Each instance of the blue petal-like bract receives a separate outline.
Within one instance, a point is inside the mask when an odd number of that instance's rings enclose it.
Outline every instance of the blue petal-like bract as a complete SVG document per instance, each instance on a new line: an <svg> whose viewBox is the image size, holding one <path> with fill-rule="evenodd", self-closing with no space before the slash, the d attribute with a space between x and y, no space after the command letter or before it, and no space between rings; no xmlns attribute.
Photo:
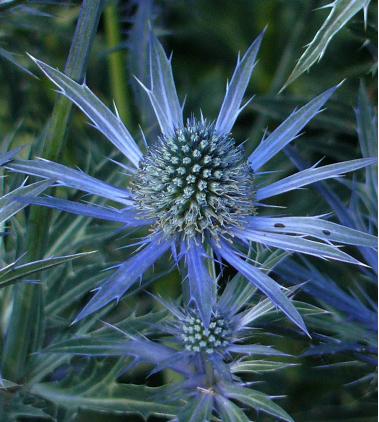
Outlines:
<svg viewBox="0 0 379 422"><path fill-rule="evenodd" d="M2 154L0 154L0 165L2 165L13 159L21 150L22 148L20 147Z"/></svg>
<svg viewBox="0 0 379 422"><path fill-rule="evenodd" d="M120 265L116 272L105 282L98 289L93 297L76 318L74 322L77 322L102 308L112 301L120 299L136 282L143 274L147 270L154 264L154 262L170 248L170 242L164 241L158 236L151 241L145 248L138 252L124 263Z"/></svg>
<svg viewBox="0 0 379 422"><path fill-rule="evenodd" d="M322 167L303 170L295 174L273 183L265 187L258 189L256 197L258 201L264 199L286 192L323 180L337 177L345 173L353 171L376 163L376 158L368 158L366 159L359 159L327 165Z"/></svg>
<svg viewBox="0 0 379 422"><path fill-rule="evenodd" d="M133 75L146 86L149 84L149 52L148 47L150 27L154 19L154 13L155 5L153 0L143 0L134 2L137 9L133 17L133 23L129 33L128 41L130 70ZM131 82L134 93L134 97L135 101L138 106L142 121L145 127L152 128L158 126L150 100L137 81L132 78Z"/></svg>
<svg viewBox="0 0 379 422"><path fill-rule="evenodd" d="M216 399L218 410L223 421L228 422L232 422L236 421L243 422L249 422L250 420L244 413L240 407L239 407L230 400L227 399L221 395L216 395Z"/></svg>
<svg viewBox="0 0 379 422"><path fill-rule="evenodd" d="M354 224L352 218L348 209L342 201L338 197L334 191L328 186L326 182L316 182L313 187L320 192L320 193L331 207L341 223L346 226L354 228ZM304 170L308 168L309 164L305 162L295 148L291 146L287 146L285 150L286 155L287 155L296 167L300 170Z"/></svg>
<svg viewBox="0 0 379 422"><path fill-rule="evenodd" d="M377 238L372 235L315 217L278 217L274 218L266 217L247 217L248 224L248 228L264 231L283 233L290 233L307 235L327 241L334 241L352 245L360 245L375 248L377 245Z"/></svg>
<svg viewBox="0 0 379 422"><path fill-rule="evenodd" d="M120 210L98 205L84 204L68 200L46 197L40 198L27 197L19 199L23 202L33 205L45 206L74 214L95 218L103 220L123 223L127 226L135 227L152 224L153 220L144 220L137 217L135 210L131 209Z"/></svg>
<svg viewBox="0 0 379 422"><path fill-rule="evenodd" d="M183 126L182 108L181 108L176 90L170 62L167 57L163 48L153 31L151 31L149 42L149 65L150 87L147 87L140 81L141 86L146 90L154 110L161 129L162 133L168 136L173 134L175 129Z"/></svg>
<svg viewBox="0 0 379 422"><path fill-rule="evenodd" d="M290 259L279 263L279 270L281 274L293 283L302 283L311 281L303 285L302 289L324 303L346 314L351 319L367 326L373 330L377 330L377 312L372 310L362 303L360 299L354 296L351 296L336 284L327 274L323 274L314 266L308 260L305 267Z"/></svg>
<svg viewBox="0 0 379 422"><path fill-rule="evenodd" d="M291 142L317 113L319 113L321 108L338 87L334 87L329 89L312 100L307 104L298 110L293 112L289 117L266 138L261 141L261 142L248 159L254 171L258 171L263 165L284 148L287 144Z"/></svg>
<svg viewBox="0 0 379 422"><path fill-rule="evenodd" d="M13 171L53 180L64 186L73 188L105 198L113 200L120 203L128 205L132 204L131 197L131 193L125 189L121 189L113 186L107 183L90 176L83 172L75 170L60 164L46 160L17 160L6 165L6 167Z"/></svg>
<svg viewBox="0 0 379 422"><path fill-rule="evenodd" d="M190 300L195 302L205 327L208 327L213 309L216 299L216 283L210 275L205 263L206 253L202 244L194 241L190 241L186 248L185 253L188 269L188 278L190 294Z"/></svg>
<svg viewBox="0 0 379 422"><path fill-rule="evenodd" d="M288 318L292 321L301 329L306 333L308 333L302 317L288 298L282 291L279 285L271 278L260 270L237 256L236 252L228 246L226 242L222 241L220 244L214 243L214 247L217 252L231 265L244 276L247 280L253 284L273 301L272 302L286 314Z"/></svg>
<svg viewBox="0 0 379 422"><path fill-rule="evenodd" d="M321 258L330 259L357 264L361 264L359 261L347 254L339 250L336 246L305 239L303 237L267 232L244 228L243 230L239 229L234 230L235 235L242 239L263 244L263 245L275 247L280 249L302 253L314 256Z"/></svg>
<svg viewBox="0 0 379 422"><path fill-rule="evenodd" d="M34 61L45 74L55 85L59 87L61 94L65 96L80 108L92 122L97 129L106 136L108 140L114 144L124 155L129 160L137 167L142 154L139 148L129 132L118 116L111 112L92 92L85 84L81 85L71 79L63 73L42 62L32 57Z"/></svg>
<svg viewBox="0 0 379 422"><path fill-rule="evenodd" d="M239 60L235 69L231 80L227 88L224 100L219 113L215 126L216 132L220 134L228 134L231 130L241 110L241 103L249 82L256 63L256 58L265 30L254 41L248 49L241 60Z"/></svg>

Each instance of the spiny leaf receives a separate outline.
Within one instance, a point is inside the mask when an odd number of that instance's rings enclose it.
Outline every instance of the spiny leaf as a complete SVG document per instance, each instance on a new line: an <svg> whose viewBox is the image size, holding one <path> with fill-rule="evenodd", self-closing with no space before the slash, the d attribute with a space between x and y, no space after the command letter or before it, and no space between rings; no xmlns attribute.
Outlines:
<svg viewBox="0 0 379 422"><path fill-rule="evenodd" d="M233 384L222 384L222 389L224 393L228 398L236 400L257 410L263 411L281 419L288 422L294 422L291 416L280 407L271 400L270 397L258 391L241 387Z"/></svg>
<svg viewBox="0 0 379 422"><path fill-rule="evenodd" d="M59 92L79 107L82 111L92 122L97 129L111 142L137 167L142 154L128 130L124 125L117 114L112 113L93 93L85 84L79 84L63 73L40 61L31 56L31 58L48 78L59 88Z"/></svg>
<svg viewBox="0 0 379 422"><path fill-rule="evenodd" d="M219 395L215 397L216 399L218 407L218 411L221 417L223 422L249 422L249 420L242 410L236 405L231 401Z"/></svg>
<svg viewBox="0 0 379 422"><path fill-rule="evenodd" d="M191 400L185 408L179 413L178 418L178 422L205 422L209 420L209 417L212 410L212 396L209 394L202 394L200 397L196 396Z"/></svg>
<svg viewBox="0 0 379 422"><path fill-rule="evenodd" d="M310 69L311 66L322 58L329 43L333 38L349 21L352 17L362 9L367 9L370 0L336 0L330 5L333 8L327 18L307 48L300 58L285 84L281 89L282 91L290 84L298 78L301 74Z"/></svg>
<svg viewBox="0 0 379 422"><path fill-rule="evenodd" d="M37 261L31 262L21 265L17 266L17 261L10 264L4 268L0 269L0 289L14 283L18 280L33 273L51 268L56 266L93 253L95 252L86 252L72 255L57 257L52 257Z"/></svg>
<svg viewBox="0 0 379 422"><path fill-rule="evenodd" d="M115 363L95 363L90 371L62 382L41 383L35 384L31 387L31 392L55 403L66 409L84 409L101 412L121 414L138 414L147 419L150 415L171 415L176 414L176 407L172 405L163 404L161 400L156 399L158 392L162 393L162 388L152 388L141 385L125 384L120 384L115 381L124 364L122 360Z"/></svg>
<svg viewBox="0 0 379 422"><path fill-rule="evenodd" d="M234 373L258 373L271 372L293 366L297 365L294 363L283 362L277 361L271 361L252 359L254 360L245 360L233 362L231 365L231 371Z"/></svg>
<svg viewBox="0 0 379 422"><path fill-rule="evenodd" d="M41 404L38 398L26 396L21 392L17 392L16 394L8 396L0 395L0 416L2 422L12 422L22 420L44 421L47 420L53 421L55 419L41 408Z"/></svg>

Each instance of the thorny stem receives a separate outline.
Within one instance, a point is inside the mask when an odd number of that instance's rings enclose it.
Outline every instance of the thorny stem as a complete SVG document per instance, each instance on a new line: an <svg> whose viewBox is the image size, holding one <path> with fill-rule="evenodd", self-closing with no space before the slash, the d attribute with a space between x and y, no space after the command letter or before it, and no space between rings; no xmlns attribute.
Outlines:
<svg viewBox="0 0 379 422"><path fill-rule="evenodd" d="M14 288L13 306L3 351L2 374L5 378L18 382L25 376L25 369L28 353L34 352L40 347L43 337L43 296L42 285L36 284L19 284ZM79 82L83 82L91 48L94 40L103 6L103 0L84 0L82 4L70 50L66 63L65 72L71 78ZM57 159L63 146L73 104L63 96L59 96L56 100L51 117L42 136L39 149L47 159L53 160ZM38 207L31 209L28 225L30 229L27 241L29 259L34 260L43 258L48 231L48 211ZM19 338L24 340L20 345Z"/></svg>

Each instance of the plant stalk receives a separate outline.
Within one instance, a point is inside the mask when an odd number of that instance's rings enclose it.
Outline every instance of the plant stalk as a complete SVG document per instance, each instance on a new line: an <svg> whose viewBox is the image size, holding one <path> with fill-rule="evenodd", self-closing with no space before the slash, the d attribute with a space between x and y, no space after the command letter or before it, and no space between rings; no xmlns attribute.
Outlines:
<svg viewBox="0 0 379 422"><path fill-rule="evenodd" d="M128 87L125 76L125 70L126 66L123 55L123 51L120 50L120 45L122 41L120 23L116 4L111 3L104 9L104 18L106 38L109 51L108 58L108 62L110 78L111 90L112 96L114 100L119 114L122 120L130 127L131 125L131 116Z"/></svg>

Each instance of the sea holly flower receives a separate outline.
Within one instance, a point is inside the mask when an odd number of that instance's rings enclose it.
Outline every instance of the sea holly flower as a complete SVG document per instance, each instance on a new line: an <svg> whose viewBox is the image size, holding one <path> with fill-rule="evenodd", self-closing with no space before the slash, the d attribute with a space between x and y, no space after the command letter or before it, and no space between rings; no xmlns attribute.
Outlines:
<svg viewBox="0 0 379 422"><path fill-rule="evenodd" d="M62 93L79 107L92 122L125 157L134 168L122 165L129 172L131 181L129 188L113 186L81 172L47 160L15 161L7 166L14 171L54 180L59 185L73 188L117 202L122 206L118 209L51 198L30 199L31 204L51 207L78 214L121 223L128 227L147 226L151 231L142 241L142 249L120 265L113 275L101 286L75 320L79 321L113 301L121 298L159 258L170 250L176 261L183 260L188 267L189 302L196 305L205 328L210 324L215 297L215 281L207 271L212 252L238 271L260 290L298 326L306 332L306 328L299 313L277 283L260 269L249 262L246 245L250 243L356 264L360 262L339 249L332 241L372 247L375 242L372 236L314 217L299 217L271 218L262 216L260 210L264 200L318 181L338 176L371 164L376 160L363 159L306 169L268 185L264 185L264 175L260 171L269 160L291 142L321 109L337 87L329 89L292 114L259 144L251 156L245 156L243 146L238 145L231 132L236 119L244 107L242 101L254 67L263 32L250 46L242 58L238 58L236 67L227 89L219 114L215 122L192 117L185 121L174 83L171 64L157 38L151 31L149 43L149 87L142 84L150 100L161 130L160 138L147 141L146 151L141 150L117 114L108 109L90 90L85 84L78 84L62 73L37 59L33 60Z"/></svg>
<svg viewBox="0 0 379 422"><path fill-rule="evenodd" d="M256 333L263 324L267 334L267 324L272 317L281 316L269 299L259 300L256 295L257 289L237 274L227 285L213 307L210 322L206 328L197 309L185 307L157 298L166 309L166 315L162 316L162 310L139 316L132 314L114 324L104 323L105 325L87 334L75 336L49 345L41 353L46 356L64 354L92 357L127 357L132 358L127 369L141 364L153 366L150 375L169 368L181 375L184 379L171 385L165 386L164 394L159 401L168 405L172 403L181 403L177 410L177 415L191 414L194 421L210 420L212 415L218 416L222 420L236 420L232 415L241 417L237 420L248 420L244 412L248 412L252 409L270 414L282 420L289 421L293 420L271 397L253 388L242 380L246 374L255 375L275 371L296 365L291 356L276 349L269 345L257 344ZM295 302L303 311L303 315L324 313L319 308L299 302ZM269 260L265 260L265 264L270 267ZM294 293L287 290L287 295Z"/></svg>

